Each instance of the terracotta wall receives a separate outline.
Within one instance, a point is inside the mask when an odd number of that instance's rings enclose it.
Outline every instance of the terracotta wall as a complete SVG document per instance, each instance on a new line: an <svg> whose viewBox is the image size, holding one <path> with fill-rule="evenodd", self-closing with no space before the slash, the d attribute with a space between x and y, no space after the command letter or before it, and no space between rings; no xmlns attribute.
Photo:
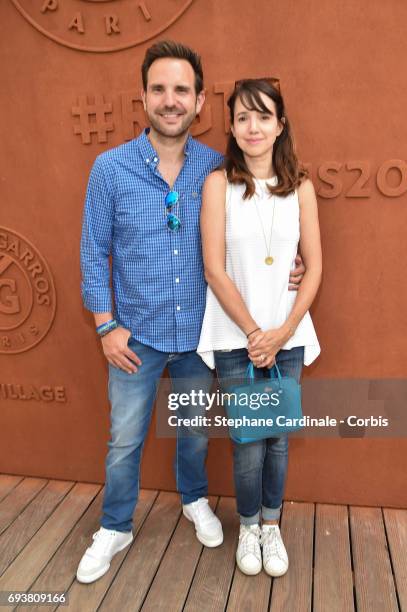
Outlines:
<svg viewBox="0 0 407 612"><path fill-rule="evenodd" d="M103 482L109 408L106 391L106 364L95 334L92 316L82 308L80 293L79 246L83 200L88 174L96 154L136 136L145 122L139 101L141 59L152 40L168 36L194 46L203 55L208 101L194 132L203 142L223 150L226 134L224 94L237 77L279 76L302 160L309 163L319 199L325 265L323 285L312 312L322 347L321 357L305 373L305 379L388 379L405 377L407 347L406 286L404 281L407 175L406 71L407 43L403 28L407 20L407 4L398 1L370 2L299 0L245 2L241 0L113 0L102 2L71 0L3 0L0 6L2 30L0 261L0 472ZM403 437L292 439L287 497L300 500L407 506L405 479L407 441ZM172 489L173 440L156 440L153 427L144 453L143 486ZM209 472L212 493L232 494L230 445L227 440L213 440L210 447Z"/></svg>

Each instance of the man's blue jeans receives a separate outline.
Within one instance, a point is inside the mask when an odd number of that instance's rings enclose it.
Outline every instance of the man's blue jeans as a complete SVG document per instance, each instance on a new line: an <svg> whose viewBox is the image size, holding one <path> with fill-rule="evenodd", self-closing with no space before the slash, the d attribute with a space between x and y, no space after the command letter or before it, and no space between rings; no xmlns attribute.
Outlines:
<svg viewBox="0 0 407 612"><path fill-rule="evenodd" d="M242 524L250 525L259 523L261 513L264 520L274 520L279 518L283 499L288 463L288 437L286 433L279 437L260 440L244 444L233 443L234 471L234 478L238 513ZM229 384L245 378L247 366L250 362L246 348L227 351L215 351L215 359L217 372L222 390L227 391L229 378ZM296 347L289 350L280 350L275 357L282 376L293 377L299 382L303 363L304 347ZM255 378L269 377L269 371L264 368L255 368Z"/></svg>
<svg viewBox="0 0 407 612"><path fill-rule="evenodd" d="M101 525L105 528L120 531L130 531L132 527L132 518L139 494L140 466L142 450L151 419L158 381L162 375L164 368L168 367L172 381L172 389L174 393L190 393L193 388L209 393L213 380L213 374L195 351L173 354L160 352L131 338L127 346L141 358L142 364L136 374L129 374L109 364L109 398L111 405L111 438L108 444L109 449L106 461L106 481ZM181 495L182 503L190 503L207 494L207 480L205 462L207 454L208 440L204 430L198 429L187 435L177 436L177 444L175 462L175 471L177 488ZM178 408L177 417L188 417L193 407L186 406ZM196 415L196 405L193 410ZM204 406L201 414L205 413Z"/></svg>

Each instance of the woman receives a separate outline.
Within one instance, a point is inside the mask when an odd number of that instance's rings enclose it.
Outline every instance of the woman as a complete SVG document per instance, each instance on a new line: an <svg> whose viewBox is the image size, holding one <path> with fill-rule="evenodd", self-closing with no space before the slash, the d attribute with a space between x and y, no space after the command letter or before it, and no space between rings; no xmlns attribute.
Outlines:
<svg viewBox="0 0 407 612"><path fill-rule="evenodd" d="M269 375L269 369L276 361L282 375L300 379L302 364L308 365L318 356L320 349L308 310L317 292L321 280L322 262L317 204L313 185L298 162L282 97L275 80L249 79L237 82L229 101L231 128L224 169L212 173L205 181L201 217L202 243L206 278L208 283L207 303L198 351L209 366L216 369L222 389L227 389L227 380L243 378L250 360L254 363L256 379ZM238 512L240 516L240 532L236 557L239 568L246 574L257 574L263 565L266 572L273 576L281 576L288 570L288 559L278 525L286 478L288 455L288 437L283 433L280 437L234 445L234 474ZM299 244L306 268L298 293L288 291L288 281Z"/></svg>

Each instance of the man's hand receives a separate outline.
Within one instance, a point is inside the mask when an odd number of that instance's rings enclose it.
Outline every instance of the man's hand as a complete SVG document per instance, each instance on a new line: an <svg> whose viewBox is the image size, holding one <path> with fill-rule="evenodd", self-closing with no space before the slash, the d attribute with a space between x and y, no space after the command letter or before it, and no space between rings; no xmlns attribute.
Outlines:
<svg viewBox="0 0 407 612"><path fill-rule="evenodd" d="M284 344L286 339L281 329L272 329L265 332L260 331L253 335L249 340L248 349L249 357L256 367L271 367L275 362L275 356Z"/></svg>
<svg viewBox="0 0 407 612"><path fill-rule="evenodd" d="M295 261L296 266L294 270L291 271L289 278L289 284L288 289L292 291L297 291L299 288L302 279L305 272L305 267L302 260L301 255L297 254Z"/></svg>
<svg viewBox="0 0 407 612"><path fill-rule="evenodd" d="M129 374L137 372L137 368L134 363L140 366L142 362L136 354L127 347L128 340L131 335L130 331L122 327L118 327L101 338L104 353L107 359L110 364L121 369Z"/></svg>

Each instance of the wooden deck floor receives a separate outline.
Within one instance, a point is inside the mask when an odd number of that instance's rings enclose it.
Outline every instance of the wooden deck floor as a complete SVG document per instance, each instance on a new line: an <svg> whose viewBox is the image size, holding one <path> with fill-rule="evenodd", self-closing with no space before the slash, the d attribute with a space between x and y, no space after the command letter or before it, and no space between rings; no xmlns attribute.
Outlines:
<svg viewBox="0 0 407 612"><path fill-rule="evenodd" d="M203 548L195 538L193 526L181 515L179 499L175 493L143 490L135 515L136 537L130 548L116 555L107 574L92 585L80 585L75 578L77 563L98 527L103 489L98 485L2 475L0 479L0 591L66 591L70 604L59 609L82 612L101 610L111 612L137 611L220 611L349 612L355 610L362 612L407 612L407 510L284 502L281 526L290 561L289 572L283 577L272 580L264 572L254 577L245 576L236 568L234 558L238 524L233 497L209 498L224 526L225 544L215 549ZM19 606L19 610L54 609Z"/></svg>

